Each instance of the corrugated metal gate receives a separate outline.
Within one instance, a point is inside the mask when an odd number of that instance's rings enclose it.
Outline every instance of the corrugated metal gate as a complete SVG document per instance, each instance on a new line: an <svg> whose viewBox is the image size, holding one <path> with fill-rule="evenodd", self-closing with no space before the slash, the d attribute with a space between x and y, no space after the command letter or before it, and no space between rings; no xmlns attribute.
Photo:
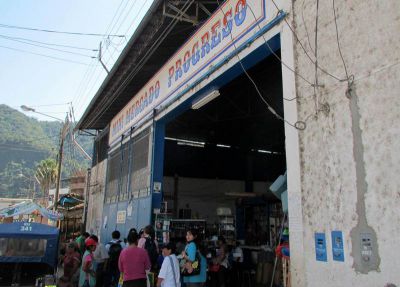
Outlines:
<svg viewBox="0 0 400 287"><path fill-rule="evenodd" d="M150 142L151 132L151 128L148 128L126 141L121 142L120 146L109 154L104 205L101 234L101 240L104 244L110 240L112 231L117 230L121 231L121 237L125 238L130 228L141 228L150 223L151 201L150 185L151 169L151 147Z"/></svg>

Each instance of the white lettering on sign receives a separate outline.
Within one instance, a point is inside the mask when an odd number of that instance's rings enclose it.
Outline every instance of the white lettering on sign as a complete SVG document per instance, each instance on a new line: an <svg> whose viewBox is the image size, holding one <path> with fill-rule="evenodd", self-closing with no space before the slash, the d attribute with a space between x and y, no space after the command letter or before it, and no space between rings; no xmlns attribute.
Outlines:
<svg viewBox="0 0 400 287"><path fill-rule="evenodd" d="M23 232L30 232L32 231L32 227L30 223L25 223L21 226L20 231Z"/></svg>
<svg viewBox="0 0 400 287"><path fill-rule="evenodd" d="M193 83L207 73L207 69L214 61L223 59L223 57L232 52L238 44L244 43L260 29L274 19L276 13L268 13L268 17L266 17L266 1L272 8L271 0L228 0L221 5L208 20L196 32L131 100L113 119L110 124L110 129L109 144L111 145L132 127L168 99L173 98L187 86Z"/></svg>

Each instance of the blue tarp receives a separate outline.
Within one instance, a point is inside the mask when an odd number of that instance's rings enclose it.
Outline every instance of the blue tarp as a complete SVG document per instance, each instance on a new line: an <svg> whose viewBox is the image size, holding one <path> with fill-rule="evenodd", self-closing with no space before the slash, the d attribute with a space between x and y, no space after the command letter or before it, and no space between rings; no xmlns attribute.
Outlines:
<svg viewBox="0 0 400 287"><path fill-rule="evenodd" d="M26 262L41 263L45 263L55 268L57 263L58 249L59 232L58 228L47 225L37 223L19 222L15 222L13 223L8 223L0 224L0 263L22 263Z"/></svg>
<svg viewBox="0 0 400 287"><path fill-rule="evenodd" d="M64 195L59 199L58 204L66 208L75 206L83 202L83 200L78 199L68 194L66 195Z"/></svg>

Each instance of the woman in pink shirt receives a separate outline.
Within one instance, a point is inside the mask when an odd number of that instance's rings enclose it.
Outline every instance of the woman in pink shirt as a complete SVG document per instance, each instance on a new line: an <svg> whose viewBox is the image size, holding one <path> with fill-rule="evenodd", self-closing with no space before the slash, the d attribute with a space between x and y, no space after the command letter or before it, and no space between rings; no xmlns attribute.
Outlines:
<svg viewBox="0 0 400 287"><path fill-rule="evenodd" d="M138 235L135 231L131 231L128 235L127 239L129 244L127 248L123 249L120 255L119 260L119 269L123 276L123 287L146 287L146 271L150 270L151 266L150 260L146 251L146 250L137 247Z"/></svg>

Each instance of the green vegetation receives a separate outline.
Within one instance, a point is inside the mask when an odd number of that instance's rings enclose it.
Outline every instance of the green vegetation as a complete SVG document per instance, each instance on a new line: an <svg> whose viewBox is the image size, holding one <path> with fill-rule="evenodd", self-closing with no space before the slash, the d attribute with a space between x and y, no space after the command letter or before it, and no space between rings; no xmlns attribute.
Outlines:
<svg viewBox="0 0 400 287"><path fill-rule="evenodd" d="M55 121L40 121L26 116L22 113L5 105L0 105L0 197L27 197L32 194L34 183L34 176L38 166L43 160L56 162L59 148L60 134L62 123ZM64 153L62 171L62 178L67 178L76 171L88 168L90 163L79 151L72 142L72 131L73 127L71 126L64 143ZM76 139L84 149L90 154L92 154L92 147L93 137L81 136ZM39 186L35 187L39 190ZM41 186L40 189L45 188Z"/></svg>

